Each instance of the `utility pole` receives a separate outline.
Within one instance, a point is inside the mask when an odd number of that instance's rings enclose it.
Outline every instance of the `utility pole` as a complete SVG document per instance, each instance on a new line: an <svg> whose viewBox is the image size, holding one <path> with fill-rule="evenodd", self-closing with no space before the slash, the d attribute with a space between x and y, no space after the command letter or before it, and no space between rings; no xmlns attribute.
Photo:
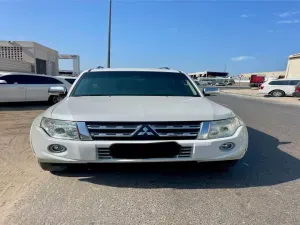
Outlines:
<svg viewBox="0 0 300 225"><path fill-rule="evenodd" d="M111 49L111 14L112 4L112 0L109 0L109 11L108 26L108 42L107 57L107 68L110 68L110 59L111 55L110 57Z"/></svg>

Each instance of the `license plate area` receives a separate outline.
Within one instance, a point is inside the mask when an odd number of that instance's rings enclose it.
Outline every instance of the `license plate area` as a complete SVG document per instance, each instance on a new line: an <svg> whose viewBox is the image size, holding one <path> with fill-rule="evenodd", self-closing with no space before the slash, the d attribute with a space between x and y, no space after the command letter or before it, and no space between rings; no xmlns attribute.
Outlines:
<svg viewBox="0 0 300 225"><path fill-rule="evenodd" d="M160 158L169 158L176 157L177 154L179 154L181 147L178 143L174 142L164 142L162 143L158 143L136 144L114 144L110 146L110 153L112 158L125 159L139 159Z"/></svg>

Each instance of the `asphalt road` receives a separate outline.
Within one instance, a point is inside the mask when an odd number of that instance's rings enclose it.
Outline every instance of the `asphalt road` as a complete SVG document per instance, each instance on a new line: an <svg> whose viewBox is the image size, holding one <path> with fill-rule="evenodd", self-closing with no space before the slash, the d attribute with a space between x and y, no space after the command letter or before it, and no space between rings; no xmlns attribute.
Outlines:
<svg viewBox="0 0 300 225"><path fill-rule="evenodd" d="M21 225L46 224L83 224L87 225L106 224L176 224L180 225L193 224L300 224L300 141L299 137L300 123L299 114L300 108L269 103L268 102L221 95L211 99L234 110L248 125L250 140L248 153L233 169L225 170L211 164L198 166L187 164L116 165L107 167L100 167L91 171L78 171L57 175L44 172L44 178L26 196L15 205L14 211L6 220L5 224Z"/></svg>

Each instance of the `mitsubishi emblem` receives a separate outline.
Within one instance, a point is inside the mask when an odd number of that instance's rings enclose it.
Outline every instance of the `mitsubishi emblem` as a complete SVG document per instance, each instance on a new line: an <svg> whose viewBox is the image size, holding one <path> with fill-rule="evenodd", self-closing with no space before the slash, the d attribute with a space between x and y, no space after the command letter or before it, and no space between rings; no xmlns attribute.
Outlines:
<svg viewBox="0 0 300 225"><path fill-rule="evenodd" d="M146 126L144 126L140 128L137 133L138 136L154 136L154 132L153 131L150 127Z"/></svg>

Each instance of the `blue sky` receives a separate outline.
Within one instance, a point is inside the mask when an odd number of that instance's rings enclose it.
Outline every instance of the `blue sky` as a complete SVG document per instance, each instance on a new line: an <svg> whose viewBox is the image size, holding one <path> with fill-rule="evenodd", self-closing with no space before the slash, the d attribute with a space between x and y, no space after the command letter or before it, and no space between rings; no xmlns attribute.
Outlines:
<svg viewBox="0 0 300 225"><path fill-rule="evenodd" d="M232 75L248 72L256 72L285 70L288 55L300 52L300 1L232 1L174 0L113 0L112 39L112 67L157 67L166 66L190 72L210 70L217 71L223 71L226 63L228 72ZM81 58L81 69L93 68L99 65L105 66L107 45L107 16L108 0L0 0L1 16L0 28L1 26L0 40L23 40L34 41L57 50L61 53L72 54L79 54ZM68 60L60 60L60 69L71 69L72 63Z"/></svg>

